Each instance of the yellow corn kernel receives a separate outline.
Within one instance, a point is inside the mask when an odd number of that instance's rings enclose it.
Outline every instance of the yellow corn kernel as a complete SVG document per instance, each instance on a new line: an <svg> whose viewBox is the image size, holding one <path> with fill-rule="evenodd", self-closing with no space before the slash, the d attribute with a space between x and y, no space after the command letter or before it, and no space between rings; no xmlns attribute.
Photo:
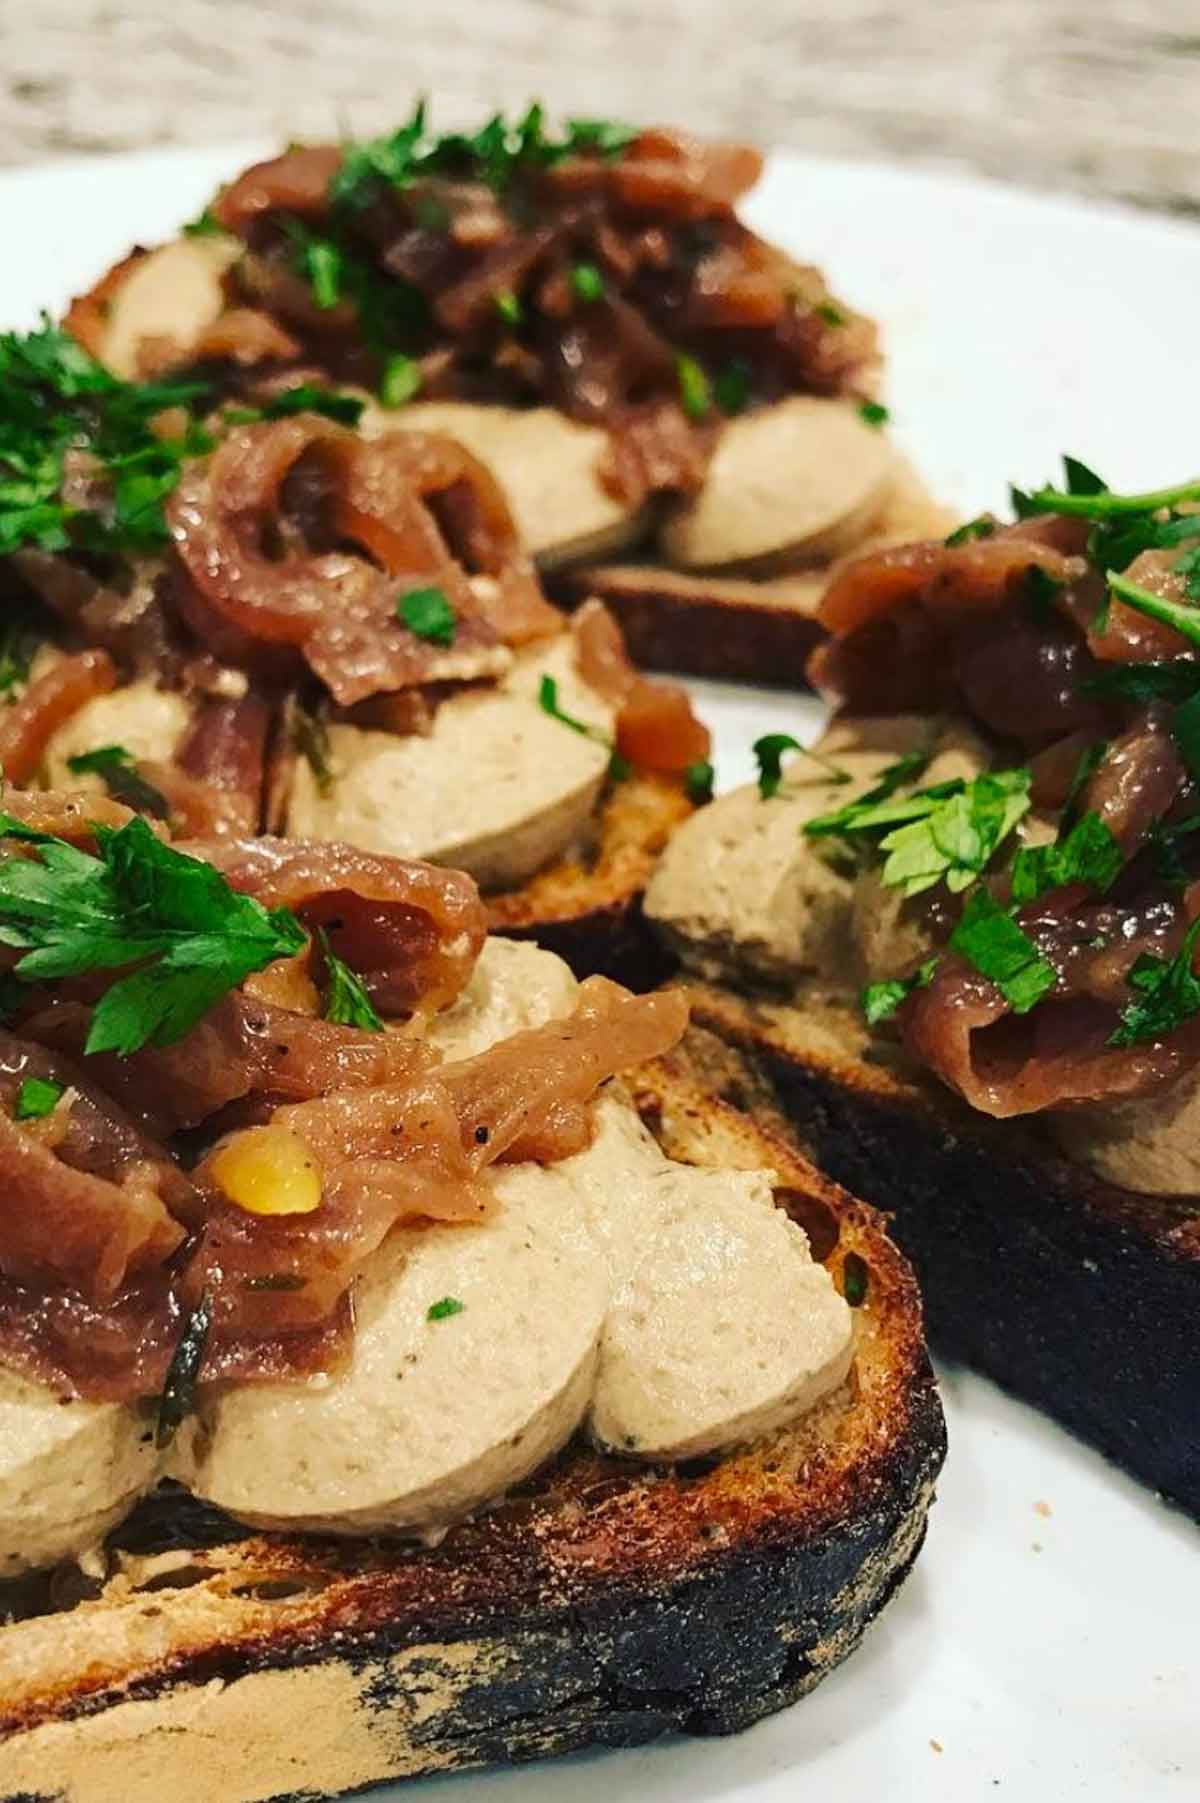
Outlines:
<svg viewBox="0 0 1200 1803"><path fill-rule="evenodd" d="M215 1153L209 1170L228 1200L246 1212L264 1217L311 1213L318 1208L322 1197L321 1172L314 1152L300 1136L287 1128L270 1124L238 1131Z"/></svg>

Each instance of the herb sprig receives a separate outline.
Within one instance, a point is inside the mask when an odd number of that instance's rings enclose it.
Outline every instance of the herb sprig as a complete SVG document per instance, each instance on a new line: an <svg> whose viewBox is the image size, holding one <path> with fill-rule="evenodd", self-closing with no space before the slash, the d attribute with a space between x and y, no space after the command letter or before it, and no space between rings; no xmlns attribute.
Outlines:
<svg viewBox="0 0 1200 1803"><path fill-rule="evenodd" d="M117 830L95 825L96 856L0 814L0 835L24 845L27 854L0 860L0 942L24 952L13 971L22 982L50 981L103 970L123 971L95 1006L84 1052L127 1055L146 1045L166 1046L183 1038L225 993L273 960L297 954L307 943L306 934L290 910L267 910L252 897L236 892L215 868L162 842L139 815Z"/></svg>

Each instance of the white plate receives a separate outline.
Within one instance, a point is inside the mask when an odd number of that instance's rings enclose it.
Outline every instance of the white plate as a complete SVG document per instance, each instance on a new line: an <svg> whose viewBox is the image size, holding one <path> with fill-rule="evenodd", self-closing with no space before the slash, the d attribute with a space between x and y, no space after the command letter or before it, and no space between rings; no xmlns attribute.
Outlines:
<svg viewBox="0 0 1200 1803"><path fill-rule="evenodd" d="M925 1550L914 1574L859 1653L800 1706L731 1741L686 1742L426 1784L445 1803L681 1803L905 1803L965 1803L994 1798L1030 1803L1170 1803L1194 1791L1200 1768L1195 1642L1200 1613L1197 1531L1061 1432L966 1372L942 1372L952 1446ZM1194 474L1200 458L1200 358L1195 351L1200 235L1178 225L963 181L780 156L751 207L756 224L826 270L836 290L886 323L895 428L937 491L969 512L1003 504L1008 478L1031 484L1052 473L1064 449L1095 465L1114 483L1147 487ZM135 240L153 242L198 209L242 156L231 150L125 158L0 176L6 244L3 312L12 325L59 306ZM698 683L715 730L722 783L750 775L749 743L762 730L815 728L819 710L806 699Z"/></svg>

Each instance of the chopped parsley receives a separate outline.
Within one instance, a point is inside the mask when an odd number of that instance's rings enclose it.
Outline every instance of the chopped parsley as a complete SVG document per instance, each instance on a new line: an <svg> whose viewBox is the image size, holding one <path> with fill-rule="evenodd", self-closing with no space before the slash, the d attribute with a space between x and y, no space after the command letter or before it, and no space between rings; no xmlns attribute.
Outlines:
<svg viewBox="0 0 1200 1803"><path fill-rule="evenodd" d="M170 807L162 792L139 773L131 753L121 744L109 744L67 758L67 768L74 774L92 773L100 776L108 793L114 798L137 811L165 821L170 817Z"/></svg>
<svg viewBox="0 0 1200 1803"><path fill-rule="evenodd" d="M299 269L308 281L315 304L321 310L332 310L343 298L343 255L340 249L332 240L305 234L297 246L297 261Z"/></svg>
<svg viewBox="0 0 1200 1803"><path fill-rule="evenodd" d="M224 994L270 962L302 951L308 940L296 917L287 909L266 910L256 899L235 891L217 869L162 842L139 815L117 830L95 825L97 856L0 814L0 835L27 846L29 854L0 860L0 942L24 952L13 971L22 982L50 981L102 970L123 971L95 1006L84 1052L130 1054L145 1045L170 1045L184 1036Z"/></svg>
<svg viewBox="0 0 1200 1803"><path fill-rule="evenodd" d="M37 332L0 334L0 557L27 545L47 550L141 551L162 548L168 537L162 505L177 484L184 459L212 446L190 412L208 391L196 382L129 383L101 368L75 341L44 317ZM68 505L62 494L67 457L86 459L95 475L96 501L86 506ZM162 416L181 411L187 423L180 437L162 438L154 428Z"/></svg>
<svg viewBox="0 0 1200 1803"><path fill-rule="evenodd" d="M1172 628L1191 643L1200 645L1200 606L1191 606L1159 596L1131 582L1110 569L1107 575L1109 588L1123 603L1140 613Z"/></svg>
<svg viewBox="0 0 1200 1803"><path fill-rule="evenodd" d="M1053 843L1019 850L1012 864L1011 901L1018 907L1031 902L1047 891L1079 883L1097 892L1103 892L1111 886L1123 867L1123 854L1111 831L1094 811L1090 811L1065 836Z"/></svg>
<svg viewBox="0 0 1200 1803"><path fill-rule="evenodd" d="M758 766L758 786L760 795L764 800L773 798L778 792L783 780L782 757L787 750L799 753L823 769L829 783L841 785L852 781L850 775L801 743L790 735L781 733L763 735L754 744L752 749Z"/></svg>
<svg viewBox="0 0 1200 1803"><path fill-rule="evenodd" d="M458 1298L451 1296L446 1296L430 1305L427 1311L427 1321L436 1322L453 1317L463 1312L466 1305Z"/></svg>
<svg viewBox="0 0 1200 1803"><path fill-rule="evenodd" d="M875 428L881 427L890 421L890 411L884 404L871 400L866 400L861 403L858 410L860 419L866 424Z"/></svg>
<svg viewBox="0 0 1200 1803"><path fill-rule="evenodd" d="M1166 701L1183 702L1200 692L1200 661L1180 658L1167 663L1147 663L1112 664L1080 685L1082 694L1102 699L1118 699L1139 702L1161 699Z"/></svg>
<svg viewBox="0 0 1200 1803"><path fill-rule="evenodd" d="M223 229L210 208L206 206L196 218L184 224L182 228L183 234L190 237L217 236L222 234Z"/></svg>
<svg viewBox="0 0 1200 1803"><path fill-rule="evenodd" d="M702 805L712 800L714 789L714 767L709 760L700 760L688 766L684 773L685 789L689 799L697 805Z"/></svg>
<svg viewBox="0 0 1200 1803"><path fill-rule="evenodd" d="M637 135L635 129L607 120L570 119L559 136L547 130L544 108L536 102L513 124L501 114L493 115L475 134L451 133L435 136L429 131L427 103L421 99L410 118L392 134L349 145L329 191L336 207L362 211L387 190L401 190L432 176L482 180L502 194L519 174L551 167L570 156L589 155L611 158L620 156Z"/></svg>
<svg viewBox="0 0 1200 1803"><path fill-rule="evenodd" d="M863 1304L867 1296L869 1284L869 1268L864 1259L857 1252L849 1251L844 1257L842 1267L842 1285L844 1299L850 1307L857 1308Z"/></svg>
<svg viewBox="0 0 1200 1803"><path fill-rule="evenodd" d="M593 304L604 298L605 288L603 276L595 264L587 262L582 262L574 265L571 271L571 286L576 297L586 304Z"/></svg>
<svg viewBox="0 0 1200 1803"><path fill-rule="evenodd" d="M167 1372L159 1402L155 1439L156 1448L163 1450L170 1444L185 1418L194 1411L197 1387L211 1326L212 1314L210 1299L205 1294L185 1321Z"/></svg>
<svg viewBox="0 0 1200 1803"><path fill-rule="evenodd" d="M1072 776L1061 808L1057 837L1060 841L1065 838L1075 823L1077 805L1092 777L1102 764L1108 754L1109 746L1107 741L1098 741L1084 749L1079 758Z"/></svg>
<svg viewBox="0 0 1200 1803"><path fill-rule="evenodd" d="M324 1018L331 1022L374 1032L384 1032L384 1023L375 1008L361 980L348 964L333 952L326 932L323 928L318 930L318 940L325 967L326 983Z"/></svg>
<svg viewBox="0 0 1200 1803"><path fill-rule="evenodd" d="M997 521L991 515L981 515L965 523L950 533L944 540L945 547L952 548L977 540L992 536L997 529Z"/></svg>
<svg viewBox="0 0 1200 1803"><path fill-rule="evenodd" d="M936 972L937 958L929 958L907 977L880 981L869 985L863 990L861 1000L864 1015L868 1025L875 1025L892 1017L901 1005L916 989L927 986Z"/></svg>
<svg viewBox="0 0 1200 1803"><path fill-rule="evenodd" d="M1107 1042L1112 1048L1123 1048L1164 1038L1200 1011L1200 982L1192 969L1200 927L1199 916L1189 927L1179 952L1170 960L1151 953L1142 954L1130 969L1128 984L1136 993L1135 998L1123 1009L1118 1026Z"/></svg>
<svg viewBox="0 0 1200 1803"><path fill-rule="evenodd" d="M996 986L1017 1015L1030 1011L1057 982L1055 969L1042 955L1024 930L984 887L978 887L969 898L959 922L949 940L949 946Z"/></svg>
<svg viewBox="0 0 1200 1803"><path fill-rule="evenodd" d="M743 411L748 403L752 373L751 366L744 358L734 357L717 372L713 382L713 392L717 405L724 414L731 416L736 415Z"/></svg>
<svg viewBox="0 0 1200 1803"><path fill-rule="evenodd" d="M30 1076L21 1083L16 1093L13 1118L18 1121L44 1118L53 1111L65 1092L65 1086L57 1081Z"/></svg>
<svg viewBox="0 0 1200 1803"><path fill-rule="evenodd" d="M228 424L240 424L281 419L305 412L311 412L350 426L356 426L361 418L366 403L357 396L308 383L303 383L283 391L260 406L242 406L226 409L222 416Z"/></svg>
<svg viewBox="0 0 1200 1803"><path fill-rule="evenodd" d="M1173 739L1185 766L1192 778L1200 778L1200 691L1175 708L1171 721L1171 730Z"/></svg>
<svg viewBox="0 0 1200 1803"><path fill-rule="evenodd" d="M435 585L411 589L399 599L396 610L397 616L406 627L418 637L444 647L450 647L455 641L457 622L453 609L443 590Z"/></svg>
<svg viewBox="0 0 1200 1803"><path fill-rule="evenodd" d="M510 328L515 329L521 325L524 316L522 304L519 298L513 291L499 291L494 298L495 309L501 320Z"/></svg>
<svg viewBox="0 0 1200 1803"><path fill-rule="evenodd" d="M559 703L557 680L548 673L542 675L539 686L539 704L543 711L580 735L588 737L610 746L612 742L600 728L580 720L566 712Z"/></svg>
<svg viewBox="0 0 1200 1803"><path fill-rule="evenodd" d="M837 305L830 301L822 301L815 306L814 310L818 317L826 324L835 328L843 326L846 322L846 315Z"/></svg>
<svg viewBox="0 0 1200 1803"><path fill-rule="evenodd" d="M402 353L395 353L386 359L379 384L379 398L384 407L394 409L411 402L420 391L422 380L420 366L414 358Z"/></svg>
<svg viewBox="0 0 1200 1803"><path fill-rule="evenodd" d="M932 747L923 747L903 755L881 773L879 782L854 801L835 811L806 822L803 831L810 836L850 836L872 822L870 818L878 805L887 801L901 788L919 779L930 763L933 753Z"/></svg>
<svg viewBox="0 0 1200 1803"><path fill-rule="evenodd" d="M700 421L709 414L712 404L712 392L707 375L696 359L684 352L677 352L675 362L680 404L686 416L694 421Z"/></svg>

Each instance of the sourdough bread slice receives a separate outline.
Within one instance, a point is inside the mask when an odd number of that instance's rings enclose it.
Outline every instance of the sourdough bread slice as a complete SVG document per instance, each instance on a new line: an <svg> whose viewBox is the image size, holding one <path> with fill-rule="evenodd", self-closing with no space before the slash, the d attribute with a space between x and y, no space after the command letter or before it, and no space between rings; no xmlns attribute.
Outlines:
<svg viewBox="0 0 1200 1803"><path fill-rule="evenodd" d="M404 1776L537 1758L588 1745L633 1745L670 1732L730 1733L802 1696L852 1650L916 1558L945 1441L941 1410L927 1359L915 1281L873 1212L818 1175L789 1145L710 1092L730 1060L721 1041L694 1032L677 1054L638 1073L632 1086L638 1108L672 1157L704 1167L773 1167L778 1199L801 1224L840 1285L859 1298L852 1376L803 1420L745 1451L714 1461L651 1471L575 1444L527 1488L428 1549L254 1533L166 1492L149 1501L109 1543L106 1577L67 1595L61 1574L9 1594L0 1639L0 1797L73 1803L156 1803L172 1791L194 1803L297 1803Z"/></svg>
<svg viewBox="0 0 1200 1803"><path fill-rule="evenodd" d="M720 988L692 986L693 1017L725 1039L733 1059L720 1087L777 1129L784 1122L822 1171L890 1213L898 1241L912 1259L923 1287L932 1342L1048 1413L1187 1511L1200 1518L1200 1199L1153 1196L1113 1187L1065 1159L1032 1124L983 1118L915 1069L895 1047L867 1035L854 1000L804 988L784 1002L751 1001Z"/></svg>

